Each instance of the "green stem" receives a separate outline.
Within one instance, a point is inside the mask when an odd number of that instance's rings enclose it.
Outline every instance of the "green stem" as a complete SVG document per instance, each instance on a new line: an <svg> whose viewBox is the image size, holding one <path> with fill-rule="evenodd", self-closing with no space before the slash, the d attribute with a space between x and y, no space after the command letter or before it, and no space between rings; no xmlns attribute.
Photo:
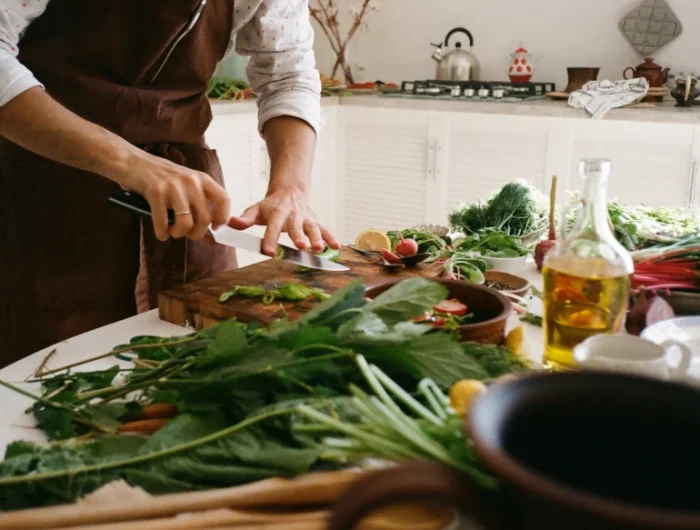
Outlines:
<svg viewBox="0 0 700 530"><path fill-rule="evenodd" d="M383 385L394 394L397 398L401 399L404 403L425 419L438 426L443 425L443 421L406 392L380 369L376 366L372 365L370 369L382 385Z"/></svg>
<svg viewBox="0 0 700 530"><path fill-rule="evenodd" d="M45 376L63 371L95 361L114 356L118 354L136 350L160 347L168 347L182 345L199 339L199 337L193 336L188 336L187 338L173 341L153 344L138 344L126 346L85 360L74 363L55 369L47 371L42 374L42 377Z"/></svg>
<svg viewBox="0 0 700 530"><path fill-rule="evenodd" d="M401 417L405 417L402 411L390 397L382 385L372 372L365 358L361 355L357 355L356 362L362 373L372 389L382 402L398 416ZM410 418L406 417L407 421L412 421Z"/></svg>
<svg viewBox="0 0 700 530"><path fill-rule="evenodd" d="M79 403L83 403L90 400L108 393L117 391L121 395L125 395L135 390L146 388L154 384L156 381L146 381L142 383L132 384L130 383L120 387L111 386L84 393L81 397Z"/></svg>
<svg viewBox="0 0 700 530"><path fill-rule="evenodd" d="M40 474L33 474L22 476L13 476L0 478L0 487L8 485L42 481L86 474L93 472L100 472L110 469L133 466L194 449L226 437L246 428L273 417L289 414L291 410L286 410L267 413L249 418L235 425L200 438L187 442L172 446L166 449L122 460L118 460L71 469L61 470Z"/></svg>
<svg viewBox="0 0 700 530"><path fill-rule="evenodd" d="M46 379L42 378L30 379L22 382L25 383L40 383L44 384L50 381L58 381L62 379L67 380L73 380L82 376L88 376L98 374L102 374L104 371L92 371L90 372L77 372L69 374L65 374L57 375L52 378ZM117 373L133 372L136 370L132 368L124 368L117 370L116 374Z"/></svg>
<svg viewBox="0 0 700 530"><path fill-rule="evenodd" d="M404 438L413 444L426 454L446 464L454 465L450 454L441 446L428 437L418 428L412 428L400 419L394 416L388 407L375 398L374 403L381 411L385 417Z"/></svg>
<svg viewBox="0 0 700 530"><path fill-rule="evenodd" d="M324 423L336 430L365 442L375 449L399 455L403 458L410 460L420 459L419 455L413 451L389 441L381 437L365 432L358 428L327 416L305 405L300 405L295 409L300 413L308 417L321 423Z"/></svg>
<svg viewBox="0 0 700 530"><path fill-rule="evenodd" d="M311 345L306 345L293 350L290 350L287 354L287 356L294 356L305 351L319 349L341 353L346 353L349 351L343 348L331 345L325 344L313 344Z"/></svg>

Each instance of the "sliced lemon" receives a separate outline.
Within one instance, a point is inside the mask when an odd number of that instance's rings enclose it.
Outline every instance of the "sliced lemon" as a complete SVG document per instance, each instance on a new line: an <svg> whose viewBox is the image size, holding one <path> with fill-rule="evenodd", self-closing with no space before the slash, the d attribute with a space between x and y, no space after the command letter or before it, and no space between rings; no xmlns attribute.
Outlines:
<svg viewBox="0 0 700 530"><path fill-rule="evenodd" d="M355 240L355 246L362 250L374 251L391 250L391 243L386 233L375 229L369 229L360 233Z"/></svg>

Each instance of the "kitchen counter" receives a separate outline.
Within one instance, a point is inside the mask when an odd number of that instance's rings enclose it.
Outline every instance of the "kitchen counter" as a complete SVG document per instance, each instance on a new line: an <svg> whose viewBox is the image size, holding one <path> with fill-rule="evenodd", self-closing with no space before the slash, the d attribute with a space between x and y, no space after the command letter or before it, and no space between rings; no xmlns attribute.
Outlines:
<svg viewBox="0 0 700 530"><path fill-rule="evenodd" d="M346 107L411 110L458 113L485 114L531 117L561 118L590 120L583 110L570 107L566 101L555 101L548 99L517 103L495 102L439 100L430 98L418 99L402 97L373 95L354 95L345 97L325 97L321 99L322 107L326 108L339 106ZM624 121L666 123L700 125L700 107L680 108L675 106L675 102L669 99L653 108L631 108L613 109L605 116L604 121ZM215 115L252 113L257 112L256 100L246 101L212 101L212 107Z"/></svg>

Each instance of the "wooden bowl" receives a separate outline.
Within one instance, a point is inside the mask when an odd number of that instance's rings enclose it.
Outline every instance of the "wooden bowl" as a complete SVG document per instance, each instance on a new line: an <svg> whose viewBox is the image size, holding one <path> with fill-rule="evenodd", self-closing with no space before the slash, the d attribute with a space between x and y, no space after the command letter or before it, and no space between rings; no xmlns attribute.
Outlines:
<svg viewBox="0 0 700 530"><path fill-rule="evenodd" d="M492 289L482 286L460 281L436 278L429 279L447 287L449 291L448 298L454 298L467 305L469 312L474 313L474 322L459 327L461 340L490 344L504 344L506 324L512 309L512 304L504 295ZM379 295L403 280L404 279L393 279L372 284L367 287L366 297L373 299Z"/></svg>
<svg viewBox="0 0 700 530"><path fill-rule="evenodd" d="M531 283L524 278L505 272L493 270L489 270L484 275L487 287L489 281L501 283L505 287L503 288L491 287L500 292L502 292L516 295L522 297L528 292L531 287Z"/></svg>

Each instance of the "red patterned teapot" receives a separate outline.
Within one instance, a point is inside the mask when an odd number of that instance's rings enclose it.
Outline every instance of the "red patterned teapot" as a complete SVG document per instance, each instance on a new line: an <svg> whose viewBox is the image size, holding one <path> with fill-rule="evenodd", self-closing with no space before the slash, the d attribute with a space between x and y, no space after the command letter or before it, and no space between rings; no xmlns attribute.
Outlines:
<svg viewBox="0 0 700 530"><path fill-rule="evenodd" d="M508 75L512 83L525 83L529 82L535 70L537 61L528 50L523 47L521 47L514 52L510 54L510 63L508 69Z"/></svg>

